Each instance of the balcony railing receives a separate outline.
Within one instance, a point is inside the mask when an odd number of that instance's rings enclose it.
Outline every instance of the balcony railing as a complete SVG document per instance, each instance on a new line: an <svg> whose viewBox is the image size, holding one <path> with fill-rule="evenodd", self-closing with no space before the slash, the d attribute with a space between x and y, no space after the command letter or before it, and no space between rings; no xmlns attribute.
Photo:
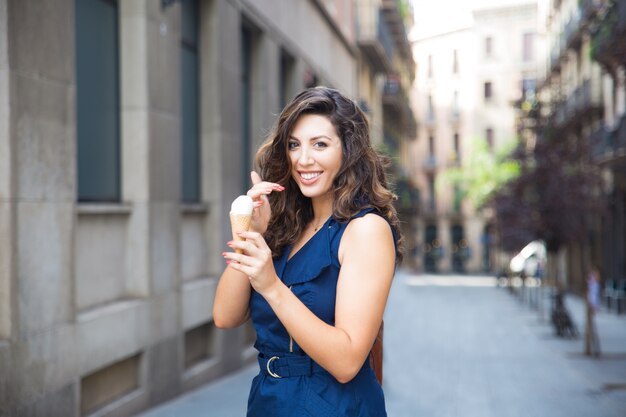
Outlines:
<svg viewBox="0 0 626 417"><path fill-rule="evenodd" d="M618 159L622 159L626 158L626 115L622 116L616 130L607 130L604 126L593 133L590 137L590 150L593 161L600 163L609 163Z"/></svg>
<svg viewBox="0 0 626 417"><path fill-rule="evenodd" d="M585 21L590 19L594 17L601 8L603 0L579 0L579 8L581 16L581 20Z"/></svg>
<svg viewBox="0 0 626 417"><path fill-rule="evenodd" d="M610 8L599 22L592 35L592 58L606 65L612 66L614 62L618 62L623 59L623 55L626 54L626 2L621 0L613 3Z"/></svg>
<svg viewBox="0 0 626 417"><path fill-rule="evenodd" d="M564 38L564 43L566 47L572 48L580 42L581 38L580 16L577 10L570 18L566 24L563 32Z"/></svg>
<svg viewBox="0 0 626 417"><path fill-rule="evenodd" d="M589 144L591 155L592 161L600 162L606 159L610 149L612 140L610 136L611 131L609 133L603 125L601 128L592 133L589 139Z"/></svg>
<svg viewBox="0 0 626 417"><path fill-rule="evenodd" d="M377 1L370 0L357 2L357 44L363 53L372 64L377 72L383 73L387 72L391 69L393 56L393 39L390 30Z"/></svg>

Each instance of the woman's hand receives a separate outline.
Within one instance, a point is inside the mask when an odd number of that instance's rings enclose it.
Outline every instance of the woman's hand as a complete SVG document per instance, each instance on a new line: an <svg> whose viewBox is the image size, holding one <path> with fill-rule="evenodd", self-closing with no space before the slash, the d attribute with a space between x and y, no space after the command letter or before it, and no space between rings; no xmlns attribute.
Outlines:
<svg viewBox="0 0 626 417"><path fill-rule="evenodd" d="M280 282L273 265L271 250L267 245L261 234L257 232L238 232L240 236L246 239L245 241L234 241L228 242L228 246L234 249L240 249L245 253L241 254L233 252L227 252L223 254L227 260L230 267L247 275L253 288L263 296L272 289L273 285Z"/></svg>
<svg viewBox="0 0 626 417"><path fill-rule="evenodd" d="M284 187L276 183L264 182L257 172L253 171L251 173L251 178L253 186L246 194L253 199L254 205L254 210L251 223L250 230L262 234L266 231L271 217L271 210L267 196L268 195L275 191L279 192L284 190Z"/></svg>

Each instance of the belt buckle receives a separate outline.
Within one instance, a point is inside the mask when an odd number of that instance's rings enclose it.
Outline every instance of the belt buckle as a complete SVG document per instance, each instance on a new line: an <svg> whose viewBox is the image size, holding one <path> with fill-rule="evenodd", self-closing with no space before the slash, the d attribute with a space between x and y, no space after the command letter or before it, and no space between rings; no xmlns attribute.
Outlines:
<svg viewBox="0 0 626 417"><path fill-rule="evenodd" d="M273 377L278 379L282 378L281 376L271 370L270 367L271 364L274 360L281 359L277 356L273 356L267 361L266 365L266 369L269 375Z"/></svg>

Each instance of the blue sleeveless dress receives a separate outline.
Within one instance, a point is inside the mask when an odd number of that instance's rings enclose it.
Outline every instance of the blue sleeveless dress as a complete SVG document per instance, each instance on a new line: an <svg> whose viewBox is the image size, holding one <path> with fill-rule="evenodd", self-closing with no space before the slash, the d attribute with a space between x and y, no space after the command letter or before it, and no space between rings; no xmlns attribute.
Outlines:
<svg viewBox="0 0 626 417"><path fill-rule="evenodd" d="M259 352L260 373L253 379L248 402L247 417L386 417L383 392L367 359L354 379L344 384L339 383L334 377L311 359L292 339L269 305L261 295L252 290L250 302L251 317L257 336L255 347ZM305 305L318 317L328 324L334 325L335 315L336 286L339 274L338 247L348 223L339 223L331 217L309 241L290 259L291 246L285 249L281 257L275 260L274 265L278 276ZM353 218L361 217L370 212L377 213L372 209L364 209Z"/></svg>

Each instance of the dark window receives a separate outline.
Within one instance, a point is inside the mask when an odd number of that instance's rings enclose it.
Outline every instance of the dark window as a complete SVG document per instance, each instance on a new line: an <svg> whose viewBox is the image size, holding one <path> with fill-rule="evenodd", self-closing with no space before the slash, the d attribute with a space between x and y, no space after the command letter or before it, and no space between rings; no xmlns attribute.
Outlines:
<svg viewBox="0 0 626 417"><path fill-rule="evenodd" d="M292 93L290 86L292 85L292 79L294 75L295 59L289 54L283 50L281 51L280 66L280 105L281 109L285 107L288 102L290 101Z"/></svg>
<svg viewBox="0 0 626 417"><path fill-rule="evenodd" d="M491 100L493 95L492 86L492 82L489 81L484 83L484 97L485 101L489 101Z"/></svg>
<svg viewBox="0 0 626 417"><path fill-rule="evenodd" d="M523 36L523 61L529 61L533 60L534 56L534 33L524 33Z"/></svg>
<svg viewBox="0 0 626 417"><path fill-rule="evenodd" d="M455 161L459 163L461 155L460 152L460 138L459 133L455 132L453 137L453 141L454 157Z"/></svg>
<svg viewBox="0 0 626 417"><path fill-rule="evenodd" d="M486 37L485 40L485 56L487 57L491 57L493 54L493 38L491 37Z"/></svg>
<svg viewBox="0 0 626 417"><path fill-rule="evenodd" d="M118 26L118 8L116 2L100 0L82 0L75 3L76 64L77 167L78 201L120 201L120 121Z"/></svg>
<svg viewBox="0 0 626 417"><path fill-rule="evenodd" d="M487 128L485 131L485 135L487 144L490 150L492 150L494 147L494 132L492 128Z"/></svg>
<svg viewBox="0 0 626 417"><path fill-rule="evenodd" d="M199 74L198 43L198 5L196 0L183 0L181 4L182 8L181 72L181 114L182 136L181 164L182 168L181 183L182 200L186 202L198 202L200 198L200 166L199 115Z"/></svg>
<svg viewBox="0 0 626 417"><path fill-rule="evenodd" d="M435 139L433 135L431 133L428 138L428 147L429 157L434 157L435 155Z"/></svg>
<svg viewBox="0 0 626 417"><path fill-rule="evenodd" d="M429 175L428 178L429 201L429 208L432 212L436 210L436 195L435 180L435 176L433 175Z"/></svg>
<svg viewBox="0 0 626 417"><path fill-rule="evenodd" d="M534 98L535 94L536 84L536 80L534 79L523 79L521 89L522 87L522 96L523 100L531 100Z"/></svg>

